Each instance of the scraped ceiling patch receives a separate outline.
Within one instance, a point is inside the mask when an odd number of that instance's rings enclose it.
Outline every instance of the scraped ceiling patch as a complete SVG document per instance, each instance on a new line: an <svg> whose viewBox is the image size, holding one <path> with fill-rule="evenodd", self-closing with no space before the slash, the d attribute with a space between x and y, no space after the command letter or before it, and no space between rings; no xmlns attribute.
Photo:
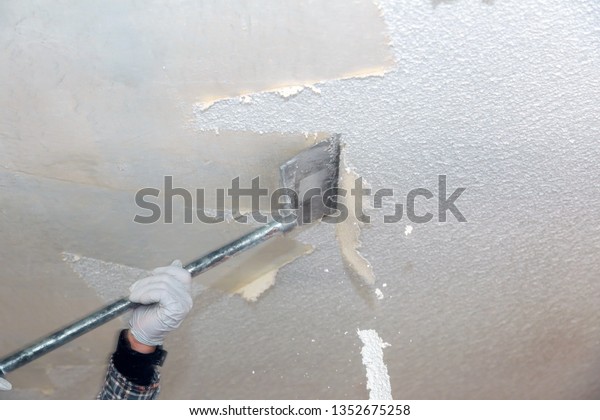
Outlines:
<svg viewBox="0 0 600 420"><path fill-rule="evenodd" d="M371 0L311 2L265 2L258 0L178 2L176 7L164 2L151 2L143 6L132 0L110 0L100 3L76 2L60 5L9 0L2 3L0 34L0 63L0 168L50 178L122 189L149 179L175 154L184 157L177 167L166 169L191 171L198 141L197 134L188 128L195 104L266 91L278 91L284 97L292 96L305 86L324 81L360 75L380 74L393 67L393 57L381 12Z"/></svg>

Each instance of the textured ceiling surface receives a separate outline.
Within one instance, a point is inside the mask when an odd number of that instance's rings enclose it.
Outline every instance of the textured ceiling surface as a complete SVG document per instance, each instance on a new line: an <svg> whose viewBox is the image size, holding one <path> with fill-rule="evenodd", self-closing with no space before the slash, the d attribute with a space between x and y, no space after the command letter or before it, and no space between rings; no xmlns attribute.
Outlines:
<svg viewBox="0 0 600 420"><path fill-rule="evenodd" d="M381 54L323 73L229 91L207 109L204 99L160 102L156 97L136 112L136 103L146 104L141 94L130 110L117 101L115 127L126 126L128 135L107 145L98 134L111 119L108 102L84 104L87 94L65 90L63 99L44 104L41 94L33 114L9 101L0 113L2 268L0 272L0 316L11 321L0 339L0 353L5 353L102 303L99 293L77 276L60 255L66 251L145 270L178 257L187 261L241 232L234 222L212 227L198 223L138 225L131 222L136 210L132 190L159 183L169 167L188 186L195 176L212 186L238 169L251 176L311 143L302 133L343 133L345 162L374 189L392 188L396 196L384 199L382 208L368 211L373 220L362 228L360 251L372 266L376 284L368 286L345 264L333 225L323 223L294 235L314 250L280 269L275 284L254 303L210 288L197 296L193 315L168 340L169 358L163 370L163 398L368 398L367 377L361 354L363 344L357 331L375 330L385 345L382 351L393 398L597 398L600 394L600 286L599 153L600 7L596 1L445 1L403 0L360 3L360 10L376 10L369 20L370 38ZM16 391L0 398L90 398L98 388L119 321L115 322L10 375ZM395 224L382 221L415 188L431 189L432 199L419 198L416 213L433 212L434 220L420 225L404 218ZM305 50L354 23L326 9L314 12L331 24L317 27L307 44L289 45L292 36L274 42ZM457 188L467 188L455 203L468 222L460 224L449 212L447 222L438 222L438 176L446 175L448 195ZM13 128L31 125L57 132L20 150L22 132ZM22 82L13 85L3 76L0 89L32 99L39 90L28 83L24 66ZM328 57L304 58L291 67L299 72L327 64ZM205 149L213 156L192 173L190 160ZM282 95L279 82L314 87ZM69 108L85 122L83 132L69 122ZM262 64L259 52L231 65ZM137 89L134 84L115 78L114 89ZM4 25L2 50L15 48ZM347 77L357 73L373 74L373 69L385 69L383 76ZM56 159L55 150L71 150L64 162ZM248 147L231 142L240 136L248 139ZM278 152L261 159L278 140ZM68 101L80 94L83 109ZM82 137L82 148L64 139ZM4 62L19 61L18 48ZM233 161L217 160L221 149ZM154 122L147 132L141 130L146 120ZM36 47L50 49L52 38ZM119 143L127 153L119 162ZM91 144L95 158L85 160ZM31 134L38 141L48 130ZM127 117L142 115L132 126ZM18 20L9 28L19 35ZM76 131L67 135L61 132L63 126ZM275 20L277 9L265 16Z"/></svg>

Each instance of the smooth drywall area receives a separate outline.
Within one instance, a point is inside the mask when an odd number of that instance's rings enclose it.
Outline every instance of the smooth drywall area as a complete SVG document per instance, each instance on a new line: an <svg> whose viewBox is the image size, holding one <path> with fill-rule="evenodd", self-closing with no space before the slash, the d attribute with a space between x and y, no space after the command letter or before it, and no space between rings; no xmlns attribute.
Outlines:
<svg viewBox="0 0 600 420"><path fill-rule="evenodd" d="M251 228L231 221L217 225L183 223L183 210L172 223L134 224L136 189L160 185L165 174L189 188L226 186L233 176L277 178L270 169L328 133L343 133L345 162L352 174L363 177L373 191L388 187L396 193L368 212L372 220L359 229L359 250L375 276L372 285L348 265L346 241L336 239L336 226L324 223L297 233L292 239L313 249L277 270L276 282L253 302L221 289L197 287L194 313L168 340L169 357L163 369L163 398L367 398L371 395L399 398L597 398L600 394L600 233L599 194L600 7L596 1L527 0L457 1L402 0L378 2L298 2L286 10L272 2L186 3L168 12L156 5L142 11L125 1L97 7L86 22L77 6L34 6L26 2L3 2L1 40L0 180L1 214L0 316L4 321L0 353L5 353L101 304L111 289L99 277L85 278L87 266L73 266L82 261L112 270L149 269L177 258L187 261ZM120 321L116 321L9 376L16 389L0 398L91 398L98 388ZM440 223L437 210L440 175L445 175L447 197L457 188L467 188L455 203L467 222L461 224L451 213ZM429 188L433 198L418 197L415 214L433 213L433 221L418 224L407 219L406 196L415 188ZM195 22L216 28L196 57ZM384 224L383 217L394 212L396 203L404 203L402 220ZM154 65L166 58L181 65L164 75ZM265 42L258 29L271 25L284 31ZM66 42L86 33L90 48ZM184 35L158 40L165 28ZM125 281L113 270L106 280Z"/></svg>

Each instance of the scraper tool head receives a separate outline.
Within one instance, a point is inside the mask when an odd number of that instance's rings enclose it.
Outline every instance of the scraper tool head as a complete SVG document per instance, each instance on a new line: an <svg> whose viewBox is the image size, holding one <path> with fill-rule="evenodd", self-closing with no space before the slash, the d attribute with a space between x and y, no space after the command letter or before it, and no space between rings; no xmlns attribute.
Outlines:
<svg viewBox="0 0 600 420"><path fill-rule="evenodd" d="M320 219L324 216L336 213L338 179L340 159L340 135L336 134L298 154L280 167L281 181L283 187L293 190L296 194L292 196L288 204L290 209L295 209L297 218L297 225L307 224Z"/></svg>

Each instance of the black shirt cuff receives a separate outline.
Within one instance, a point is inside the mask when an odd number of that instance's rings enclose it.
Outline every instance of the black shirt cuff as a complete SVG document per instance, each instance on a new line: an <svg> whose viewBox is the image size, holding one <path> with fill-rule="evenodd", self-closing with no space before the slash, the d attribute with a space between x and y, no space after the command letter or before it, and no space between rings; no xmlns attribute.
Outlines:
<svg viewBox="0 0 600 420"><path fill-rule="evenodd" d="M156 370L156 366L162 365L167 353L161 346L157 346L156 350L152 353L148 354L140 353L132 349L127 338L128 329L124 329L120 333L116 350L112 356L113 363L118 372L124 376L133 383L139 385L146 386L151 384Z"/></svg>

